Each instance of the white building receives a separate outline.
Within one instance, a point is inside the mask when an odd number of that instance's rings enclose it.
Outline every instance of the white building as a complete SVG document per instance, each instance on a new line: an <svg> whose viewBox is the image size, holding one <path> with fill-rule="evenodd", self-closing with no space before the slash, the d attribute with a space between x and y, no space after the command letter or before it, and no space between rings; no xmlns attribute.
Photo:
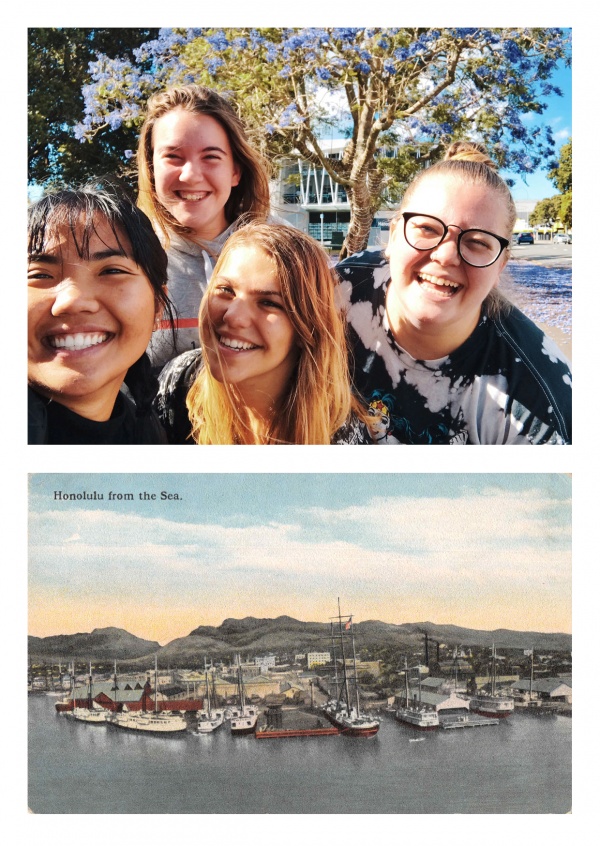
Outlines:
<svg viewBox="0 0 600 846"><path fill-rule="evenodd" d="M261 672L264 672L276 665L276 656L272 654L263 656L255 657L254 661L255 665L261 668Z"/></svg>
<svg viewBox="0 0 600 846"><path fill-rule="evenodd" d="M280 170L277 178L271 186L271 206L273 211L301 230L327 245L340 246L348 230L350 219L350 206L345 189L333 180L323 167L313 165L299 158L286 160ZM373 222L369 245L386 245L389 234L389 221L395 213L394 208L381 207ZM332 159L339 159L347 142L346 139L320 140L321 149ZM382 150L378 154L390 157L396 156L395 150Z"/></svg>
<svg viewBox="0 0 600 846"><path fill-rule="evenodd" d="M330 652L311 652L306 654L307 664L309 669L316 666L325 665L329 664L331 660Z"/></svg>

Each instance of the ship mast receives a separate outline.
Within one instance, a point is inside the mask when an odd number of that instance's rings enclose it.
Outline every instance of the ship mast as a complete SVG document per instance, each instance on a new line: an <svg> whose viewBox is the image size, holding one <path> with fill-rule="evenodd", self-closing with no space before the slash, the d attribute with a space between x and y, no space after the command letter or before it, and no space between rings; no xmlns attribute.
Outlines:
<svg viewBox="0 0 600 846"><path fill-rule="evenodd" d="M245 708L245 699L243 681L241 662L241 658L238 653L238 684L240 703L241 710L243 716Z"/></svg>
<svg viewBox="0 0 600 846"><path fill-rule="evenodd" d="M211 706L209 686L208 677L208 670L207 666L206 655L204 659L205 667L205 681L207 702L208 704L207 710L208 718L210 719L212 715Z"/></svg>
<svg viewBox="0 0 600 846"><path fill-rule="evenodd" d="M349 622L351 634L351 639L353 658L353 667L354 681L355 693L356 705L357 717L360 716L360 710L359 695L357 673L356 658L355 647L354 632L353 627L352 616L350 616Z"/></svg>
<svg viewBox="0 0 600 846"><path fill-rule="evenodd" d="M338 615L340 646L342 659L343 673L342 685L343 693L345 693L345 699L349 712L350 708L350 697L348 685L347 671L344 647L343 637L342 620L339 596L338 598Z"/></svg>
<svg viewBox="0 0 600 846"><path fill-rule="evenodd" d="M531 654L531 665L530 678L529 697L529 701L531 704L532 696L533 681L534 671L534 651L532 647Z"/></svg>
<svg viewBox="0 0 600 846"><path fill-rule="evenodd" d="M157 714L158 712L158 681L157 658L157 653L155 653L155 683L154 706L154 713Z"/></svg>
<svg viewBox="0 0 600 846"><path fill-rule="evenodd" d="M335 641L333 621L332 620L331 625L332 654L333 658L334 672L334 680L336 695L336 702L339 701L339 684L337 666L337 661L335 649Z"/></svg>
<svg viewBox="0 0 600 846"><path fill-rule="evenodd" d="M114 665L114 697L115 713L119 712L118 711L117 696L118 687L117 682L117 662L115 658Z"/></svg>
<svg viewBox="0 0 600 846"><path fill-rule="evenodd" d="M74 710L76 706L75 693L75 670L74 661L73 659L72 666L72 672L71 676L72 682L72 694L73 710Z"/></svg>

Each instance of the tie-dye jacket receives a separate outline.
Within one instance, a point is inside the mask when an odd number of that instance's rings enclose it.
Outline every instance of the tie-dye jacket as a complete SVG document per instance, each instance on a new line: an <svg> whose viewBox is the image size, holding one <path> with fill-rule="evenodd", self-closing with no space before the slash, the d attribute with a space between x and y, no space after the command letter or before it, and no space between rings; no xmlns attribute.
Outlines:
<svg viewBox="0 0 600 846"><path fill-rule="evenodd" d="M471 336L451 354L435 361L417 361L397 345L388 326L384 299L390 279L389 265L383 253L366 251L347 258L336 267L341 279L339 294L342 307L347 313L355 386L364 399L371 421L370 430L374 441L381 444L565 444L571 442L571 375L568 362L554 342L516 308L498 318L483 316Z"/></svg>

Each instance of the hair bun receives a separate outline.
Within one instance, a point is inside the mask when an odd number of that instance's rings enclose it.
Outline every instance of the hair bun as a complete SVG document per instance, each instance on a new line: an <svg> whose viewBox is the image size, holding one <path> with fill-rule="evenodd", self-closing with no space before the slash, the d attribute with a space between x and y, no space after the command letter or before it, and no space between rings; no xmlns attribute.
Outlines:
<svg viewBox="0 0 600 846"><path fill-rule="evenodd" d="M445 161L452 160L457 160L478 162L491 168L492 170L497 171L497 166L490 158L484 145L479 143L468 141L456 141L447 149L444 158Z"/></svg>

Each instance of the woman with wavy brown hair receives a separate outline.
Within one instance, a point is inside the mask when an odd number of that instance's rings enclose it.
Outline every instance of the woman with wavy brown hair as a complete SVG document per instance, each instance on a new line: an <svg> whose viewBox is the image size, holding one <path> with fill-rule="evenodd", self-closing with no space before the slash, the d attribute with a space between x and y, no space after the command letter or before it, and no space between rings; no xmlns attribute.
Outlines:
<svg viewBox="0 0 600 846"><path fill-rule="evenodd" d="M269 189L266 163L248 143L244 127L232 104L217 92L200 86L189 85L171 88L153 95L148 101L146 118L141 131L138 153L138 205L150 218L168 253L169 294L178 314L174 326L163 322L153 337L149 352L154 365L160 366L177 354L198 346L197 319L199 304L220 251L242 215L247 220L265 220L269 210ZM173 346L173 328L175 332L175 350Z"/></svg>
<svg viewBox="0 0 600 846"><path fill-rule="evenodd" d="M368 436L350 388L344 323L335 304L337 280L322 246L296 228L279 225L252 223L237 230L226 242L200 307L199 321L202 350L184 354L167 365L160 378L159 413L173 443L194 441L200 444L301 444L368 443Z"/></svg>

